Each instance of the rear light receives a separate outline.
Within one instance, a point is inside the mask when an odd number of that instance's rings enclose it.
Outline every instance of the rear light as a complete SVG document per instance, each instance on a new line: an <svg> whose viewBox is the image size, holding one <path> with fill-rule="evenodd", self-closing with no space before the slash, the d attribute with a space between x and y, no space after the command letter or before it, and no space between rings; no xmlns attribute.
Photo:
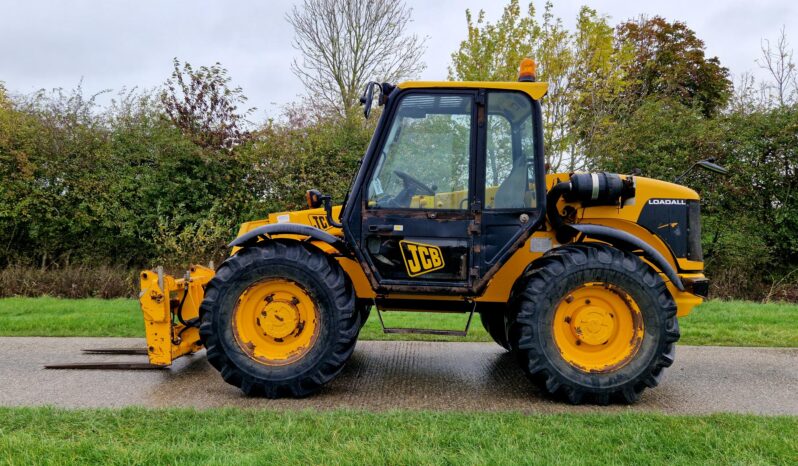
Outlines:
<svg viewBox="0 0 798 466"><path fill-rule="evenodd" d="M699 278L691 278L682 278L683 283L686 291L701 297L704 298L708 298L709 292L709 280L703 277Z"/></svg>

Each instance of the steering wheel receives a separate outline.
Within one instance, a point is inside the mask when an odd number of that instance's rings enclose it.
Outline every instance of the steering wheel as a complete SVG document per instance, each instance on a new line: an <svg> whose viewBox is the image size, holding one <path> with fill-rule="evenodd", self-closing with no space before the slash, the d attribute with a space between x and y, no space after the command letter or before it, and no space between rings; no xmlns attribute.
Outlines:
<svg viewBox="0 0 798 466"><path fill-rule="evenodd" d="M406 190L415 192L419 192L425 195L435 195L435 190L422 182L403 171L399 170L393 170L393 173L399 177L403 181Z"/></svg>

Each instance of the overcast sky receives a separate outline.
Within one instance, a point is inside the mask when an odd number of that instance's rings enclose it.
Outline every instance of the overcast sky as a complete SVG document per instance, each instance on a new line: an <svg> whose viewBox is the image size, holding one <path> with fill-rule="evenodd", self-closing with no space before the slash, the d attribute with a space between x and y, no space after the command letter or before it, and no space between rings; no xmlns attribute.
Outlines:
<svg viewBox="0 0 798 466"><path fill-rule="evenodd" d="M148 88L161 84L169 75L173 56L197 65L221 62L230 72L235 84L242 86L252 105L258 107L258 118L277 115L281 106L295 99L304 90L288 68L296 53L291 46L293 31L284 18L294 2L289 1L105 0L0 0L0 79L11 92L29 92L42 88L73 87L82 79L87 92L136 86ZM790 43L798 47L798 2L786 0L737 1L679 0L640 2L625 0L602 0L588 3L599 12L609 16L612 24L643 14L684 21L706 42L708 55L716 55L735 75L749 70L763 77L754 60L759 57L761 38L775 39L781 26L786 26ZM426 69L421 78L445 79L451 54L465 35L465 9L485 9L489 20L498 19L505 1L409 0L408 4L413 8L412 32L427 37ZM570 27L583 0L555 0L555 12ZM534 3L542 9L543 0Z"/></svg>

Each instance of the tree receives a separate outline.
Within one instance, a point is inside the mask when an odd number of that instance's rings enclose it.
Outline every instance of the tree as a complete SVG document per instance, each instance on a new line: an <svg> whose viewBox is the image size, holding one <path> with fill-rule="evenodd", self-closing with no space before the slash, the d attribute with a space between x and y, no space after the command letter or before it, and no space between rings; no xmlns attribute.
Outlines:
<svg viewBox="0 0 798 466"><path fill-rule="evenodd" d="M239 106L245 103L247 99L240 87L229 88L231 79L226 69L218 63L209 67L203 66L195 70L188 62L181 64L175 57L173 72L160 96L166 114L173 123L179 129L200 147L218 149L224 148L230 150L251 136L244 128L246 117L256 109L239 110Z"/></svg>
<svg viewBox="0 0 798 466"><path fill-rule="evenodd" d="M625 111L624 94L631 84L632 80L624 74L624 69L634 57L632 49L628 44L618 40L615 36L613 27L608 24L608 18L587 7L583 7L578 15L573 40L574 66L570 77L575 94L573 104L568 116L572 134L570 170L592 168L602 154L597 150L595 141L617 124L616 115Z"/></svg>
<svg viewBox="0 0 798 466"><path fill-rule="evenodd" d="M501 17L495 24L486 21L484 9L479 11L475 22L471 10L466 9L467 38L460 43L460 49L451 55L452 62L449 68L449 79L458 80L502 81L516 81L519 64L522 59L533 55L534 45L540 36L540 27L535 18L535 10L533 4L529 4L526 15L522 17L519 0L512 0L505 8Z"/></svg>
<svg viewBox="0 0 798 466"><path fill-rule="evenodd" d="M531 2L528 6L526 15L522 15L518 0L510 0L496 24L486 21L484 11L480 11L475 22L470 11L466 11L467 37L453 55L449 73L450 80L516 81L521 58L534 57L538 65L538 79L549 83L548 95L542 100L546 154L546 162L553 171L583 169L586 164L584 143L593 135L615 106L617 98L625 88L622 70L631 55L626 47L616 46L612 28L607 22L607 18L586 7L580 9L575 32L568 31L560 18L554 16L552 2L546 2L540 21L535 17L536 10Z"/></svg>
<svg viewBox="0 0 798 466"><path fill-rule="evenodd" d="M628 89L628 97L633 102L640 102L648 96L671 97L677 98L686 105L698 105L705 116L713 116L725 106L731 96L732 86L727 68L721 66L718 57L706 58L705 53L705 45L685 23L677 21L670 22L658 16L648 19L643 17L620 24L616 32L620 41L630 43L634 49L635 57L625 68L625 73L628 78L635 81Z"/></svg>
<svg viewBox="0 0 798 466"><path fill-rule="evenodd" d="M782 26L778 39L776 41L775 48L772 47L770 41L766 39L762 39L761 48L762 56L757 62L760 67L768 72L772 78L773 82L767 86L771 93L773 98L779 106L789 105L795 102L796 96L798 93L798 73L796 73L796 66L793 60L793 52L788 43L784 26Z"/></svg>
<svg viewBox="0 0 798 466"><path fill-rule="evenodd" d="M368 81L393 82L416 76L425 68L422 59L426 40L408 32L412 10L401 1L383 0L304 0L301 6L294 6L286 19L295 29L294 47L302 55L292 63L292 71L300 79L311 96L324 105L343 115L348 115L357 107L359 96Z"/></svg>
<svg viewBox="0 0 798 466"><path fill-rule="evenodd" d="M7 93L3 82L1 80L0 83L0 109L5 108L6 108L10 105L8 100Z"/></svg>

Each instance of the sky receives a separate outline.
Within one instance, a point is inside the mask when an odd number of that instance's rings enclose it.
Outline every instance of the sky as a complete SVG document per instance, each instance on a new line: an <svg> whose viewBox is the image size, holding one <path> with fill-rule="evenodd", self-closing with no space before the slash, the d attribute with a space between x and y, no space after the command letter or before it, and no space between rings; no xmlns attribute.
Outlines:
<svg viewBox="0 0 798 466"><path fill-rule="evenodd" d="M164 82L171 72L174 56L198 66L219 62L228 69L235 85L241 86L261 118L278 116L283 105L299 98L305 90L289 69L297 53L292 47L293 31L284 18L295 2L289 1L113 0L0 0L0 79L11 93L29 93L39 89L72 88L81 82L88 93L134 87L153 88ZM786 27L789 43L798 48L798 3L793 0L726 1L692 0L649 1L607 0L588 2L584 0L554 0L554 12L571 28L580 7L585 4L608 16L612 25L642 14L686 22L706 44L708 56L717 56L733 75L748 71L760 78L766 77L755 61L760 55L760 43L763 38L776 39L782 26ZM406 0L413 11L410 32L427 38L424 60L427 66L420 79L446 79L451 54L466 34L465 9L484 9L489 20L497 20L506 1ZM542 8L544 1L538 0L535 6Z"/></svg>

